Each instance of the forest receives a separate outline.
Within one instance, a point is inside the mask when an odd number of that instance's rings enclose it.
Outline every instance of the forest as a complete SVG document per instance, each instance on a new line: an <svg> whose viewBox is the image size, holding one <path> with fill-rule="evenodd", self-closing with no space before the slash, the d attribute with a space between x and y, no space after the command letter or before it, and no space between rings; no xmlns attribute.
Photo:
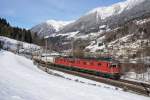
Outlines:
<svg viewBox="0 0 150 100"><path fill-rule="evenodd" d="M31 43L33 42L32 37L31 31L26 29L17 27L13 27L8 23L6 19L2 18L0 18L0 36L4 36L7 37L21 41Z"/></svg>

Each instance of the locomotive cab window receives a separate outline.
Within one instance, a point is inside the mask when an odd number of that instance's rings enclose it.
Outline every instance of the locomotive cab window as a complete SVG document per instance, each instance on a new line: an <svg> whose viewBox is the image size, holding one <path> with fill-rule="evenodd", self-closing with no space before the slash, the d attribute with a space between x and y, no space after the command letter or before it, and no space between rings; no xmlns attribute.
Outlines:
<svg viewBox="0 0 150 100"><path fill-rule="evenodd" d="M113 64L111 65L109 66L114 68L115 67L117 67L117 65Z"/></svg>
<svg viewBox="0 0 150 100"><path fill-rule="evenodd" d="M116 67L116 65L112 65L112 67Z"/></svg>

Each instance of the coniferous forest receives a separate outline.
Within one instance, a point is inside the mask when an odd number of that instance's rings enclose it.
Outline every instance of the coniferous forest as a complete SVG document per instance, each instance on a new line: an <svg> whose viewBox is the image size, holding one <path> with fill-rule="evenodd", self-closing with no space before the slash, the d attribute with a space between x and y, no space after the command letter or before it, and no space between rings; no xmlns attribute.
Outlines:
<svg viewBox="0 0 150 100"><path fill-rule="evenodd" d="M25 42L32 43L33 42L32 39L31 31L29 30L24 29L17 27L13 27L8 23L6 19L2 18L0 18L0 36L4 36L14 39Z"/></svg>

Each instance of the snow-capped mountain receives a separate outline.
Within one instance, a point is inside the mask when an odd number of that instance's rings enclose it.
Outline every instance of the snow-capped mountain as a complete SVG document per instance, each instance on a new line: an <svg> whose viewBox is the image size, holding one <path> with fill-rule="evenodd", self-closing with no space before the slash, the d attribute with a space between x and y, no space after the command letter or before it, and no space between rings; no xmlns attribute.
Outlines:
<svg viewBox="0 0 150 100"><path fill-rule="evenodd" d="M30 30L33 32L37 32L37 34L40 38L41 37L53 34L54 32L54 34L58 32L60 30L66 25L74 21L59 21L51 20L47 20L47 21L35 26Z"/></svg>
<svg viewBox="0 0 150 100"><path fill-rule="evenodd" d="M55 49L60 50L70 50L72 46L72 41L77 43L74 43L76 47L85 47L84 51L85 50L94 52L101 51L105 51L107 47L113 54L121 56L123 52L127 52L123 55L127 55L126 54L129 49L130 48L134 49L132 53L136 54L137 52L141 52L140 50L141 42L143 42L142 46L143 45L150 45L150 34L149 36L150 30L150 0L128 0L121 2L105 7L99 7L92 10L88 12L77 20L71 23L66 25L54 35L50 39ZM126 51L124 51L125 49L126 47ZM149 55L148 53L147 51L147 55Z"/></svg>
<svg viewBox="0 0 150 100"><path fill-rule="evenodd" d="M97 13L97 20L99 18L104 19L108 17L120 14L124 11L127 10L129 10L135 6L145 1L146 0L128 0L126 1L117 3L110 6L104 7L102 7L96 8L88 12L87 15Z"/></svg>
<svg viewBox="0 0 150 100"><path fill-rule="evenodd" d="M99 26L104 25L108 25L110 27L114 27L114 25L122 24L130 20L141 16L146 13L149 13L150 11L150 1L148 0L128 0L126 1L117 3L110 6L104 7L99 7L92 10L87 13L83 16L81 17L73 23L70 24L64 27L62 32L66 32L75 31L89 31L93 30L95 31L99 30Z"/></svg>
<svg viewBox="0 0 150 100"><path fill-rule="evenodd" d="M78 20L74 21L65 22L63 21L58 21L50 20L46 22L42 23L38 25L37 25L30 30L36 33L37 31L39 36L43 36L43 34L50 35L51 33L55 33L59 31L61 32L59 33L64 33L77 31L81 31L82 33L87 32L95 31L99 31L99 27L103 25L105 25L108 27L112 28L116 27L121 24L123 24L130 20L144 15L145 14L150 13L150 1L148 0L125 0L127 1L120 2L109 6L103 7L99 7L92 10L88 12L84 15L79 18Z"/></svg>

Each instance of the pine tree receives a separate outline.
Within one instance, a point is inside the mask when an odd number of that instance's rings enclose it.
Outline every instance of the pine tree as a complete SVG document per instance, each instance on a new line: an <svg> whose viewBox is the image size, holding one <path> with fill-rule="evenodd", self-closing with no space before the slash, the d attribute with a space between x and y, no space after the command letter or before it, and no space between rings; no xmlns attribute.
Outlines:
<svg viewBox="0 0 150 100"><path fill-rule="evenodd" d="M17 27L11 27L9 23L8 23L6 19L2 18L0 18L0 36L4 36L14 39L21 41L28 42L28 43L32 43L32 38L31 31L29 30L24 29Z"/></svg>

